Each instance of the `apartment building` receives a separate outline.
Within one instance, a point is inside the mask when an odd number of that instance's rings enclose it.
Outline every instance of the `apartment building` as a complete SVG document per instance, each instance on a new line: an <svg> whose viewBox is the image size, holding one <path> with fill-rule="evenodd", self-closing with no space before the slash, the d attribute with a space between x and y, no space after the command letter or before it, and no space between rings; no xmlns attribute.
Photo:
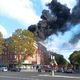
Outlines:
<svg viewBox="0 0 80 80"><path fill-rule="evenodd" d="M36 46L33 56L26 55L26 57L24 61L22 63L22 67L26 67L28 65L34 65L47 64L49 63L49 56L46 49L42 44L38 43L37 45L36 43ZM0 63L1 65L5 65L9 67L12 67L17 65L16 61L17 61L19 57L20 60L21 55L18 55L13 52L9 52L8 45L6 44L4 44L4 47L3 52L0 56Z"/></svg>

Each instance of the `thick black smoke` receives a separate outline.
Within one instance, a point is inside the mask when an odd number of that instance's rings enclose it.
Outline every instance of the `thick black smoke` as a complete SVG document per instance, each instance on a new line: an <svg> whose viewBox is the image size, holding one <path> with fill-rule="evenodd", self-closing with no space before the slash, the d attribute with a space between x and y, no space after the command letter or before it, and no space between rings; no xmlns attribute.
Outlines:
<svg viewBox="0 0 80 80"><path fill-rule="evenodd" d="M77 0L77 5L73 8L72 13L70 13L70 9L64 5L63 5L56 0L52 0L51 3L47 4L47 5L49 9L50 10L43 10L42 13L41 18L42 20L37 23L39 24L29 26L28 30L32 31L35 35L38 41L39 40L44 40L52 34L56 34L58 32L65 32L67 30L67 26L66 23L69 22L74 25L78 24L79 22L80 24L80 0ZM80 38L78 38L80 34L79 34L75 36L74 36L70 42L73 43L75 43L76 39L78 40Z"/></svg>
<svg viewBox="0 0 80 80"><path fill-rule="evenodd" d="M42 13L41 18L42 20L38 22L38 24L37 25L33 25L29 26L28 30L32 31L38 39L39 40L40 39L44 40L45 39L52 34L53 34L59 31L63 32L67 29L65 25L66 23L70 18L70 9L67 7L63 5L58 2L56 1L58 0L52 0L51 3L47 4L48 8L49 6L50 11L48 10L43 10Z"/></svg>
<svg viewBox="0 0 80 80"><path fill-rule="evenodd" d="M80 0L77 0L77 5L74 7L71 15L72 19L72 23L76 24L80 23Z"/></svg>
<svg viewBox="0 0 80 80"><path fill-rule="evenodd" d="M77 0L77 4L76 5L73 9L71 16L71 20L72 24L76 25L79 24L80 24L80 0ZM70 41L70 43L75 44L80 40L80 32L78 32L78 34L73 37Z"/></svg>
<svg viewBox="0 0 80 80"><path fill-rule="evenodd" d="M70 40L71 45L72 44L74 44L78 43L79 39L80 41L80 33L76 35Z"/></svg>

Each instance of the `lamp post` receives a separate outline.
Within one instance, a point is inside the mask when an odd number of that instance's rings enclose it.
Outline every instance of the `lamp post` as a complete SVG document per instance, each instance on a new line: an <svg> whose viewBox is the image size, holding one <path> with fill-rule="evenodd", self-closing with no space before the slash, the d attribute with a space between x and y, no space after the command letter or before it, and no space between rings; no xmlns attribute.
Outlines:
<svg viewBox="0 0 80 80"><path fill-rule="evenodd" d="M56 56L51 55L51 62L52 66L54 65L55 57ZM52 67L52 71L51 75L54 76L54 68Z"/></svg>

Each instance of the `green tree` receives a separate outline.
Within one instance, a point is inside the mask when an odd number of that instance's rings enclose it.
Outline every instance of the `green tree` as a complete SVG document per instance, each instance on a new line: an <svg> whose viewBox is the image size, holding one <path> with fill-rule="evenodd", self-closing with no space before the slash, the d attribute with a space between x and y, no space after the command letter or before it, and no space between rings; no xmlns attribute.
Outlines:
<svg viewBox="0 0 80 80"><path fill-rule="evenodd" d="M75 51L70 55L69 59L72 65L73 64L80 64L80 51Z"/></svg>
<svg viewBox="0 0 80 80"><path fill-rule="evenodd" d="M9 63L9 61L7 60L9 60L7 55L11 55L10 54L15 52L14 51L12 48L13 44L11 47L11 38L7 38L3 40L5 41L4 42L3 47L4 45L3 50L3 54L4 54L6 55L1 56L3 57L2 60L3 58L3 63L4 65L8 65ZM7 54L5 54L5 53L6 53ZM12 55L13 55L14 54L12 54Z"/></svg>
<svg viewBox="0 0 80 80"><path fill-rule="evenodd" d="M0 31L0 54L2 54L3 50L3 45L4 39L2 33Z"/></svg>
<svg viewBox="0 0 80 80"><path fill-rule="evenodd" d="M52 55L55 56L56 61L58 65L62 65L62 66L67 64L68 63L67 60L63 57L64 56L56 53L51 52Z"/></svg>
<svg viewBox="0 0 80 80"><path fill-rule="evenodd" d="M15 51L15 54L17 54L18 59L17 62L19 66L25 59L26 57L26 55L32 56L34 53L35 49L34 42L35 44L35 39L33 33L27 30L17 29L12 35L11 39L12 41L10 45L11 46L10 49L12 46L12 51ZM21 57L20 58L20 56L21 56Z"/></svg>
<svg viewBox="0 0 80 80"><path fill-rule="evenodd" d="M63 65L67 64L67 60L63 57L63 55L58 54L56 57L57 62L59 65Z"/></svg>

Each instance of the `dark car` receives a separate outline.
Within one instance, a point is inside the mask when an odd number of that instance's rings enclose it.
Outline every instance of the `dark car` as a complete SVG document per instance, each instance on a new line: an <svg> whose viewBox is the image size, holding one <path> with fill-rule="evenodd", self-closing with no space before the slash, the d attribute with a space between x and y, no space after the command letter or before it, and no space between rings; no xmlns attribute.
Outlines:
<svg viewBox="0 0 80 80"><path fill-rule="evenodd" d="M39 72L43 71L42 70L42 66L41 65L37 66L38 73Z"/></svg>
<svg viewBox="0 0 80 80"><path fill-rule="evenodd" d="M11 68L10 71L13 72L20 72L21 69L19 68Z"/></svg>

